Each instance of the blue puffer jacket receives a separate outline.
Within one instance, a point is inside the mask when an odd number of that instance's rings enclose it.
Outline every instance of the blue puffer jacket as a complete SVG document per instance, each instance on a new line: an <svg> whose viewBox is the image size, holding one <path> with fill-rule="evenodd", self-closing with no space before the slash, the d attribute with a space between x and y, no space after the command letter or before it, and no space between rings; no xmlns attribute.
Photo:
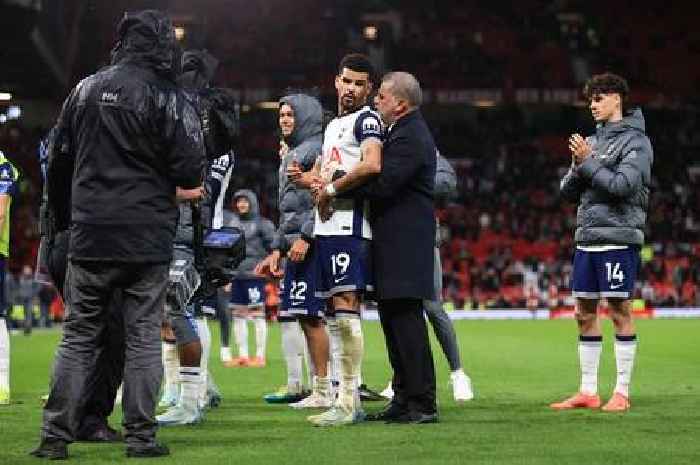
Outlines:
<svg viewBox="0 0 700 465"><path fill-rule="evenodd" d="M311 195L308 190L299 188L287 179L286 173L287 167L292 160L296 160L301 166L303 171L307 171L312 168L322 149L322 107L317 99L304 94L294 94L281 98L280 104L289 104L294 111L295 119L295 126L293 132L285 141L289 147L289 151L281 160L279 170L279 205L280 219L278 228L271 248L283 251L288 250L293 242L302 235L306 237L312 236L314 218L313 211L314 207Z"/></svg>
<svg viewBox="0 0 700 465"><path fill-rule="evenodd" d="M562 180L560 186L562 196L570 201L579 202L575 240L576 244L624 244L641 245L644 241L644 228L648 208L651 178L651 167L653 163L653 151L650 141L646 135L644 118L640 109L634 109L618 122L599 125L595 135L588 138L594 152L578 166L572 166Z"/></svg>

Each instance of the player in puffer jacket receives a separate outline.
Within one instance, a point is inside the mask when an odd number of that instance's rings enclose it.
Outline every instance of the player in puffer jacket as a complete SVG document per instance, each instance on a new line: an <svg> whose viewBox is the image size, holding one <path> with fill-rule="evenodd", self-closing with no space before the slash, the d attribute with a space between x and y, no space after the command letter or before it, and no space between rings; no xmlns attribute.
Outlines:
<svg viewBox="0 0 700 465"><path fill-rule="evenodd" d="M235 191L232 201L234 211L224 210L224 226L237 227L243 231L246 244L246 257L237 268L231 283L231 307L233 311L234 334L239 352L238 357L224 364L229 367L240 366L262 367L266 365L265 354L267 327L265 316L265 288L266 278L254 272L257 263L270 253L275 232L273 223L260 215L257 197L254 192L246 189ZM253 319L256 335L256 356L251 359L248 355L248 334L247 321L249 317Z"/></svg>
<svg viewBox="0 0 700 465"><path fill-rule="evenodd" d="M302 378L303 365L302 360L307 341L312 354L327 353L328 341L322 318L324 305L321 299L315 298L314 279L307 274L312 271L313 255L313 202L309 191L299 187L287 178L287 168L294 163L304 171L310 171L322 149L322 128L323 110L318 100L308 95L296 93L280 98L279 123L282 139L280 153L279 182L279 198L280 224L272 246L273 252L255 268L275 276L282 276L280 258L288 257L281 286L281 303L279 317L282 339L282 347L287 367L287 384L274 393L265 395L265 400L270 403L291 403L301 401L304 393ZM322 357L318 363L327 365L328 359ZM308 380L308 386L313 385L313 380Z"/></svg>
<svg viewBox="0 0 700 465"><path fill-rule="evenodd" d="M568 141L572 155L572 165L560 183L562 196L578 203L577 221L572 289L576 302L576 317L579 329L579 355L581 371L581 384L577 394L560 402L550 404L553 409L598 408L602 404L597 392L598 382L598 368L602 346L602 337L597 312L598 301L602 298L606 298L615 330L615 354L617 369L617 380L613 395L602 410L609 412L624 412L630 409L629 388L636 351L637 339L631 313L631 299L640 263L639 252L644 240L643 230L648 207L653 153L650 141L646 135L644 119L640 109L634 109L625 115L623 109L629 89L626 81L618 75L607 73L594 76L585 84L584 93L590 102L590 109L597 124L596 135L585 139L580 134L573 134Z"/></svg>

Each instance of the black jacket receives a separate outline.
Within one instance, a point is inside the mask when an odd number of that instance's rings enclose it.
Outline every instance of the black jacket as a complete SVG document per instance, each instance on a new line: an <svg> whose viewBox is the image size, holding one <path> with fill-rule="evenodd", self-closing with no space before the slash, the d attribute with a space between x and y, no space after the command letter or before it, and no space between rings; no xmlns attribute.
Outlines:
<svg viewBox="0 0 700 465"><path fill-rule="evenodd" d="M64 104L58 123L58 134L49 154L48 185L49 207L54 213L55 228L59 230L71 226L70 256L75 259L139 262L166 262L170 261L178 213L175 197L175 187L193 188L201 184L205 160L200 122L196 112L175 85L176 45L169 19L158 12L147 11L125 15L119 28L119 42L113 55L113 64L84 79L73 90Z"/></svg>
<svg viewBox="0 0 700 465"><path fill-rule="evenodd" d="M433 203L436 169L436 147L431 134L420 112L416 110L399 119L389 130L383 145L381 174L375 179L360 189L358 193L369 197L371 202L372 248L377 297L382 300L401 298L434 299L434 283L433 279L434 263L435 220Z"/></svg>
<svg viewBox="0 0 700 465"><path fill-rule="evenodd" d="M198 113L200 119L207 160L207 171L204 179L205 195L200 202L201 223L206 229L221 228L223 221L223 208L225 196L231 177L235 159L233 147L236 141L222 125L216 122L219 121L218 114L227 113L235 120L233 101L221 102L228 96L224 89L211 87L210 83L218 66L218 60L205 50L191 50L183 53L182 62L183 73L177 79L178 84L184 91L189 100ZM179 219L175 239L176 247L192 248L194 239L193 211L191 203L185 202L179 204Z"/></svg>

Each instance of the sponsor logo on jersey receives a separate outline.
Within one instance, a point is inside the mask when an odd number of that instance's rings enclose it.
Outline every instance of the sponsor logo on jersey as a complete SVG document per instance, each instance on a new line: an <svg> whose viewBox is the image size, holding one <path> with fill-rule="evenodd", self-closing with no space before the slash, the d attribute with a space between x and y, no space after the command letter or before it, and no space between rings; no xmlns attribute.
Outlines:
<svg viewBox="0 0 700 465"><path fill-rule="evenodd" d="M329 162L337 162L341 164L342 164L342 160L341 157L340 152L337 147L332 147Z"/></svg>

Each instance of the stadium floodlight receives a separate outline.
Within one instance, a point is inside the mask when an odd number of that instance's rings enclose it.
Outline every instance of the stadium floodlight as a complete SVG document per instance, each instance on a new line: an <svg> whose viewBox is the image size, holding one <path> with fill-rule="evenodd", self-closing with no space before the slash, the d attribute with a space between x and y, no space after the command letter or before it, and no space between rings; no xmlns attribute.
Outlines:
<svg viewBox="0 0 700 465"><path fill-rule="evenodd" d="M19 119L21 116L22 112L20 107L16 105L13 105L8 107L7 112L7 119Z"/></svg>
<svg viewBox="0 0 700 465"><path fill-rule="evenodd" d="M366 40L373 41L377 40L378 34L378 30L377 26L373 25L366 25L363 30L363 34Z"/></svg>
<svg viewBox="0 0 700 465"><path fill-rule="evenodd" d="M256 106L261 109L270 110L278 110L279 108L279 102L275 101L263 101L258 103L257 102Z"/></svg>
<svg viewBox="0 0 700 465"><path fill-rule="evenodd" d="M12 99L12 94L8 92L0 92L0 101L8 101Z"/></svg>
<svg viewBox="0 0 700 465"><path fill-rule="evenodd" d="M491 108L496 106L496 101L483 99L484 100L475 100L473 103L474 106L481 108Z"/></svg>
<svg viewBox="0 0 700 465"><path fill-rule="evenodd" d="M180 26L176 26L174 29L175 33L175 37L177 41L182 41L184 38L186 34L186 30L184 27Z"/></svg>

